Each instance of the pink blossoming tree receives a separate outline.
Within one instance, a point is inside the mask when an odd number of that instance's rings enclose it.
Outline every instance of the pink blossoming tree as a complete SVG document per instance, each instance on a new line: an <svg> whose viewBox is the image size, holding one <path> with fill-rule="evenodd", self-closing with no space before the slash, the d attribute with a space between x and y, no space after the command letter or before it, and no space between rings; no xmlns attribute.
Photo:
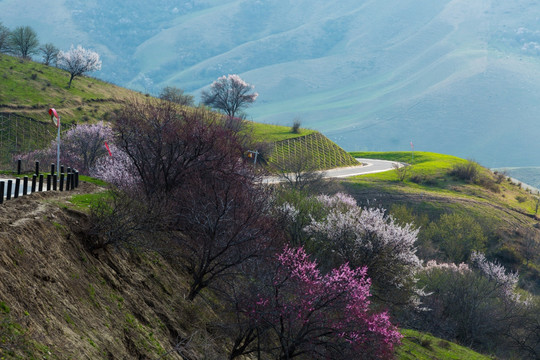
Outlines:
<svg viewBox="0 0 540 360"><path fill-rule="evenodd" d="M251 297L239 307L250 320L251 324L258 328L258 333L264 333L266 341L263 349L256 350L270 354L277 359L290 359L302 356L314 359L390 359L395 345L399 343L402 336L392 324L386 311L378 313L370 311L370 280L366 277L367 268L351 269L347 263L332 270L325 275L321 274L315 261L310 260L303 248L286 248L278 255L276 264Z"/></svg>
<svg viewBox="0 0 540 360"><path fill-rule="evenodd" d="M113 137L112 129L107 125L102 122L94 124L85 124L77 125L62 134L61 144L60 159L61 163L76 169L82 174L89 175L96 163L101 157L108 156L108 152L105 146L105 141L111 141ZM35 161L39 161L44 164L49 164L56 163L56 156L57 143L55 138L47 148L38 150L17 156L27 163L27 167Z"/></svg>

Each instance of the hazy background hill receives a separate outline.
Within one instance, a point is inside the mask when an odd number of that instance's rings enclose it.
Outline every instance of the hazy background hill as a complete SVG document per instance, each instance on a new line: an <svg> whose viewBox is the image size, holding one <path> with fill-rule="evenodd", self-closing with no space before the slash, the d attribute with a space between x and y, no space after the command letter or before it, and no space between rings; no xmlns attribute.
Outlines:
<svg viewBox="0 0 540 360"><path fill-rule="evenodd" d="M256 121L289 124L298 116L305 126L320 130L347 150L407 150L412 140L416 149L447 153L478 160L487 167L540 165L537 155L540 151L540 127L538 123L540 88L540 2L533 0L398 0L376 1L343 0L331 2L319 0L158 0L154 1L54 0L43 2L35 0L0 0L0 21L11 28L18 25L30 25L39 33L41 42L52 42L65 50L73 43L93 48L103 56L103 70L95 75L115 83L155 94L165 85L174 85L198 96L201 89L223 74L237 73L255 86L261 97L247 112Z"/></svg>

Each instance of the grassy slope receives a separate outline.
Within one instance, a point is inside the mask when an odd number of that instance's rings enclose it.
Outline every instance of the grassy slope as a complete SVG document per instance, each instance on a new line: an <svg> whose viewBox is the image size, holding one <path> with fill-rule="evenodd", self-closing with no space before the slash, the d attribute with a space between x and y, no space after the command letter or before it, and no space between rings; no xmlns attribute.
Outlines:
<svg viewBox="0 0 540 360"><path fill-rule="evenodd" d="M50 121L47 112L50 107L55 107L64 122L71 122L107 118L107 114L120 106L125 100L138 97L143 98L142 94L89 77L78 77L74 79L71 88L67 88L69 74L62 70L35 62L25 61L0 53L0 113L13 113L26 116L43 121Z"/></svg>
<svg viewBox="0 0 540 360"><path fill-rule="evenodd" d="M413 165L408 168L408 174L404 182L399 181L396 171L360 176L344 180L342 184L362 203L371 206L381 206L389 210L395 205L405 205L418 215L425 215L431 221L435 220L443 213L460 213L472 218L481 225L488 239L487 257L495 258L509 268L520 273L521 284L533 293L538 294L540 286L540 264L531 262L527 264L523 256L522 238L526 230L540 237L538 227L539 219L535 214L535 198L532 194L506 179L497 184L499 192L487 189L479 185L459 180L449 175L448 171L456 164L462 164L467 161L453 156L424 152L415 152ZM402 347L398 350L398 359L488 359L478 354L460 352L468 351L427 335L409 330L403 330L405 336ZM364 152L351 154L356 157L392 160L408 163L412 161L410 152ZM504 263L504 251L515 253L514 262ZM480 171L483 176L497 178L488 170L482 167ZM410 181L414 176L422 180L420 184Z"/></svg>
<svg viewBox="0 0 540 360"><path fill-rule="evenodd" d="M144 251L126 252L112 247L91 252L85 245L88 203L107 194L85 182L74 192L56 192L38 193L9 201L0 208L0 331L0 359L147 359L220 358L231 341L215 324L220 321L208 299L191 302L185 299L187 279L176 267L155 253ZM182 344L183 357L176 353L173 348L177 344Z"/></svg>
<svg viewBox="0 0 540 360"><path fill-rule="evenodd" d="M454 359L459 360L463 359L474 360L487 360L492 358L478 353L466 348L458 345L432 336L428 334L422 333L412 330L402 330L403 337L402 344L398 349L396 358L402 360L432 360L443 359L447 360Z"/></svg>
<svg viewBox="0 0 540 360"><path fill-rule="evenodd" d="M28 117L46 123L50 121L47 111L50 107L54 107L62 118L64 123L77 123L107 119L112 112L120 107L126 100L137 99L144 99L145 95L89 77L78 77L74 79L71 88L67 88L69 74L62 70L35 62L25 61L6 55L0 55L0 114L13 114ZM278 151L286 156L291 156L306 148L313 152L314 158L320 159L320 169L350 165L355 162L347 153L316 131L302 128L298 134L292 133L290 127L248 122L248 130L253 136L256 141L276 143L298 138L314 140L311 136L316 135L315 146L307 148L303 140L291 148L278 145ZM45 130L51 130L46 127L43 131L39 130L33 131L44 134ZM52 131L47 137L51 138L55 136Z"/></svg>
<svg viewBox="0 0 540 360"><path fill-rule="evenodd" d="M415 156L415 163L408 168L409 172L405 181L400 182L395 171L350 178L343 181L344 187L363 204L371 206L381 206L389 210L395 205L405 205L417 215L426 216L429 221L437 220L443 213L458 213L474 219L483 228L484 234L488 237L487 250L488 257L495 258L509 268L520 273L522 281L534 294L540 294L540 264L532 262L527 263L525 259L523 239L526 235L540 237L539 218L535 213L537 197L508 179L503 179L499 184L493 183L498 191L451 177L448 172L454 164L464 163L466 160L451 156L432 153L417 152ZM385 152L383 153L352 153L355 156L403 161L410 158L410 152ZM480 172L484 177L496 179L495 175L485 168L481 168ZM413 177L420 179L420 183L412 182Z"/></svg>
<svg viewBox="0 0 540 360"><path fill-rule="evenodd" d="M248 122L248 130L254 138L258 141L277 142L309 135L315 133L315 130L305 129L300 129L299 133L294 133L291 131L291 127L276 125L259 123L255 122Z"/></svg>
<svg viewBox="0 0 540 360"><path fill-rule="evenodd" d="M469 201L513 213L525 216L527 222L531 222L535 211L535 198L532 194L513 183L506 180L498 184L500 192L495 192L480 186L456 179L447 173L456 164L465 164L467 160L448 155L425 152L415 152L413 165L409 167L407 179L403 182L399 182L395 171L361 176L350 180L349 184L362 188L369 188L386 189L391 193L416 195L420 194L452 198L456 200ZM352 156L379 159L385 159L411 163L411 152L353 152ZM481 173L489 177L494 177L489 170L481 167ZM424 183L419 184L410 180L414 176L423 179ZM516 197L526 197L525 201L519 202Z"/></svg>

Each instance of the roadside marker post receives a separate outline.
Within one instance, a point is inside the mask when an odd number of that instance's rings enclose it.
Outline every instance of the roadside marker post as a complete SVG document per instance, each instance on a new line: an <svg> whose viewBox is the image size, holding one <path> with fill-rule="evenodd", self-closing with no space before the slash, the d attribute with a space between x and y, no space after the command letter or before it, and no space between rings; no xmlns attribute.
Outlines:
<svg viewBox="0 0 540 360"><path fill-rule="evenodd" d="M60 156L60 118L54 108L50 108L48 112L51 117L51 119L57 128L57 172L60 168L59 162Z"/></svg>

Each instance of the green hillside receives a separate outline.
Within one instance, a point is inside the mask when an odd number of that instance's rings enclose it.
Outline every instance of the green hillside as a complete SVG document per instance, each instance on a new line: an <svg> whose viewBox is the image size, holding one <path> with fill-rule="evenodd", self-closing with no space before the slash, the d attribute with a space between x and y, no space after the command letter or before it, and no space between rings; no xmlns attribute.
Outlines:
<svg viewBox="0 0 540 360"><path fill-rule="evenodd" d="M190 302L185 299L189 279L166 259L154 252L141 249L134 252L120 251L111 248L92 251L88 249L84 228L88 222L88 199L103 196L103 189L85 182L74 192L51 192L32 195L5 203L0 209L0 227L2 231L0 246L0 269L4 275L0 279L0 359L39 359L62 360L87 358L92 359L222 359L229 349L232 340L226 329L219 326L221 320L216 310L220 308L218 297L209 292L205 298ZM397 350L396 359L408 360L441 359L489 359L468 349L430 335L404 329L402 344ZM246 357L242 360L255 359L255 357Z"/></svg>
<svg viewBox="0 0 540 360"><path fill-rule="evenodd" d="M269 160L269 162L279 170L289 171L293 170L298 161L305 163L310 167L305 170L322 170L340 167L359 165L353 157L323 135L318 132L314 132L304 136L274 142Z"/></svg>
<svg viewBox="0 0 540 360"><path fill-rule="evenodd" d="M10 162L13 154L32 150L43 147L55 136L55 128L51 126L47 110L53 106L58 112L64 125L77 124L109 119L112 113L128 100L144 99L146 95L123 88L89 77L76 77L70 89L67 87L69 75L66 71L34 62L21 60L7 55L0 55L0 75L2 79L0 86L0 130L0 161L5 164ZM299 155L311 154L316 161L315 168L320 169L356 165L356 161L342 149L318 132L307 129L299 129L299 133L292 133L291 127L247 122L247 132L258 142L270 143L270 155L267 161L281 169L287 169L286 161Z"/></svg>
<svg viewBox="0 0 540 360"><path fill-rule="evenodd" d="M48 108L55 107L62 121L62 131L68 130L71 125L101 120L105 120L128 99L145 98L142 94L89 77L76 77L70 89L67 86L70 74L57 68L30 61L26 61L4 54L0 54L0 163L4 166L8 166L12 160L12 155L23 152L31 151L44 147L55 137L56 129L51 123L48 113Z"/></svg>
<svg viewBox="0 0 540 360"><path fill-rule="evenodd" d="M89 358L116 358L112 354L129 358L180 358L175 355L166 355L179 343L185 344L188 358L218 358L231 342L225 329L217 327L220 320L214 311L222 306L218 295L209 290L205 300L189 303L185 297L188 279L163 258L142 249L132 253L107 249L94 252L87 249L88 205L104 191L86 183L75 198L63 193L37 194L11 201L3 207L0 227L5 230L4 257L0 256L1 268L6 274L0 284L0 348L0 358L74 358L83 354ZM386 159L412 164L399 170L341 180L335 184L354 196L361 205L386 208L400 223L412 222L419 228L418 253L423 259L444 259L444 253L432 237L433 230L443 214L457 214L474 220L481 228L486 240L483 248L490 259L495 259L511 270L519 272L521 291L540 295L540 266L538 256L528 254L525 234L539 235L538 198L501 174L495 174L477 164L454 156L425 152L346 153L318 131L302 129L296 134L288 127L247 122L247 131L256 142L269 144L268 163L280 170L307 163L317 169L356 165L355 157ZM71 89L67 88L68 74L58 69L2 55L0 59L0 74L5 81L0 82L0 150L4 149L4 159L14 152L38 147L54 136L47 113L49 107L54 106L66 123L80 123L106 119L127 100L146 96L88 77L76 78ZM398 359L480 359L484 357L444 340L410 330L402 330L405 337L397 355ZM35 237L47 239L35 245ZM17 350L5 350L5 343ZM40 264L39 270L34 270L34 264ZM20 284L14 292L13 283Z"/></svg>
<svg viewBox="0 0 540 360"><path fill-rule="evenodd" d="M69 76L67 72L57 68L30 61L24 61L8 55L0 54L0 75L1 79L0 92L0 114L13 114L30 117L36 120L48 122L49 118L47 112L48 108L55 107L64 122L70 123L102 119L106 119L111 112L122 104L124 100L136 97L143 97L142 94L89 77L76 77L71 87L67 88Z"/></svg>
<svg viewBox="0 0 540 360"><path fill-rule="evenodd" d="M428 334L406 329L401 331L403 335L402 344L398 349L396 358L400 360L459 360L463 359L472 360L488 360L493 358L478 353L466 348Z"/></svg>
<svg viewBox="0 0 540 360"><path fill-rule="evenodd" d="M404 180L400 182L397 170L382 173L360 176L343 180L342 185L362 203L371 206L382 206L404 222L413 222L420 230L418 247L420 255L432 257L436 256L430 236L430 225L434 226L443 214L456 214L472 219L480 225L487 240L485 250L488 257L495 259L511 270L519 272L521 286L534 294L540 295L540 262L528 260L526 238L540 238L540 199L536 194L514 182L501 173L495 173L475 163L453 156L424 152L414 152L414 164L405 168ZM379 159L393 160L411 163L411 152L354 152L352 156ZM451 174L456 167L474 163L477 173L474 179L463 179Z"/></svg>

